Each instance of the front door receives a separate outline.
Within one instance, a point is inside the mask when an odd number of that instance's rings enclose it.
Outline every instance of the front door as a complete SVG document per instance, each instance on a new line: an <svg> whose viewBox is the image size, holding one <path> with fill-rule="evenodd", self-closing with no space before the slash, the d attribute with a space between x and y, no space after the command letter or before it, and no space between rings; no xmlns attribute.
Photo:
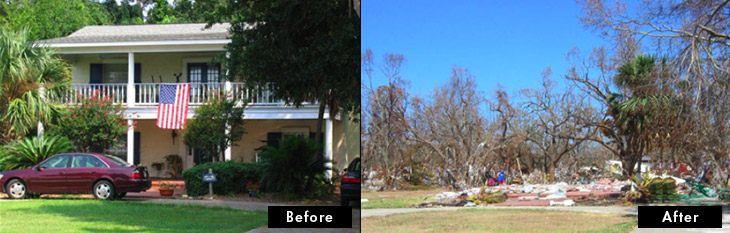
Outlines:
<svg viewBox="0 0 730 233"><path fill-rule="evenodd" d="M70 166L71 159L71 155L57 155L47 160L40 164L40 171L34 169L34 173L32 177L29 181L29 191L41 193L54 193L68 191L67 182L67 171Z"/></svg>

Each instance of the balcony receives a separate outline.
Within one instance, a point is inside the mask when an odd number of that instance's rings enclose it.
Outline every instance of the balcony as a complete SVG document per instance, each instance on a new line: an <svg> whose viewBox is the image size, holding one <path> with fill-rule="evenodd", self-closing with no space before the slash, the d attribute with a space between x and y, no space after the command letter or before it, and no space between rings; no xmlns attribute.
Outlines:
<svg viewBox="0 0 730 233"><path fill-rule="evenodd" d="M217 95L226 95L235 100L248 100L248 106L281 106L285 105L283 100L275 96L271 90L274 86L270 83L264 87L248 88L242 83L231 83L195 83L191 85L189 100L189 105L194 106L203 104L207 102L213 97ZM86 96L91 96L97 93L104 96L109 96L114 103L118 103L123 105L127 105L127 83L113 83L109 84L71 84L69 91L64 95L50 100L51 102L69 104L74 104L79 103L79 98ZM158 103L160 83L138 83L134 84L135 92L134 105L142 107L145 106L157 106ZM229 85L228 90L226 85Z"/></svg>

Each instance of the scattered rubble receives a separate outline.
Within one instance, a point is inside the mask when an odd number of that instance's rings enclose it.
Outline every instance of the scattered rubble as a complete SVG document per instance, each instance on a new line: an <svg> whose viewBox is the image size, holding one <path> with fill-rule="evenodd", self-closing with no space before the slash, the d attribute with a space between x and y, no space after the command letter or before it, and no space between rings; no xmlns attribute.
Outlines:
<svg viewBox="0 0 730 233"><path fill-rule="evenodd" d="M603 203L614 205L621 204L620 199L622 188L632 185L630 181L611 180L607 179L603 179L587 184L582 184L570 185L565 182L560 182L552 184L516 184L493 186L486 186L479 188L474 188L466 189L461 192L444 192L434 195L433 201L420 204L418 208L437 206L462 206L469 207L483 205L508 206L573 206L577 204L582 205L599 205Z"/></svg>

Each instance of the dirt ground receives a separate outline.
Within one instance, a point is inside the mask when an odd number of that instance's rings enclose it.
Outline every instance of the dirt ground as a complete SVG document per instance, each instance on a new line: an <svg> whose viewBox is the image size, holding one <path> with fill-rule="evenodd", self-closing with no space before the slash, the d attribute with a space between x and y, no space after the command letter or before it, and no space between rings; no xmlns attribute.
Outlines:
<svg viewBox="0 0 730 233"><path fill-rule="evenodd" d="M610 214L581 213L564 211L520 210L473 210L439 211L369 217L363 218L361 224L363 232L491 232L578 232L593 231L628 232L634 229L635 217Z"/></svg>
<svg viewBox="0 0 730 233"><path fill-rule="evenodd" d="M417 197L421 197L423 196L437 194L442 192L449 191L448 189L431 189L427 190L417 190L409 191L411 190L403 191L392 191L370 192L365 192L361 193L361 198L369 200L367 201L372 201L386 199L404 198Z"/></svg>

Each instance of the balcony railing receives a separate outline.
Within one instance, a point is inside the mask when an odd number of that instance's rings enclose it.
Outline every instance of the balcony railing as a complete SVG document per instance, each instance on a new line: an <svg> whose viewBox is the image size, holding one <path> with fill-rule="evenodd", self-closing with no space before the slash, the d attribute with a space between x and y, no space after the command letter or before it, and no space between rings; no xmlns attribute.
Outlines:
<svg viewBox="0 0 730 233"><path fill-rule="evenodd" d="M198 105L206 103L213 97L217 95L229 95L236 100L248 100L248 105L284 105L283 101L273 94L274 84L269 84L263 87L247 88L244 83L229 83L231 92L227 92L226 83L193 83L189 92L189 105ZM71 84L69 92L56 99L51 99L52 102L60 103L73 104L79 103L79 99L85 96L99 95L104 96L109 96L114 103L127 104L127 83L116 83L114 84ZM134 85L135 89L135 105L145 106L150 105L158 105L160 83L139 83Z"/></svg>

